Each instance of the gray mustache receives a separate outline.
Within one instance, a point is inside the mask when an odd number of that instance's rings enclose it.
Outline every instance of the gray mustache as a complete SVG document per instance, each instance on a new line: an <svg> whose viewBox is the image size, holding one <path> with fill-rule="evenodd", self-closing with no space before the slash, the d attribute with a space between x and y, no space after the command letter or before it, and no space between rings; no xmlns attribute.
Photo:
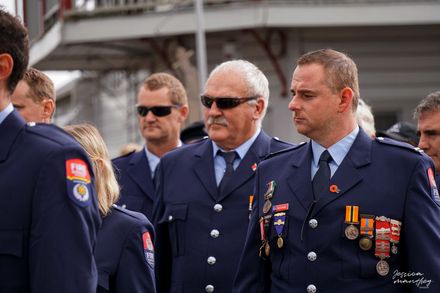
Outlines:
<svg viewBox="0 0 440 293"><path fill-rule="evenodd" d="M227 120L223 117L209 117L207 121L208 126L213 125L211 124L216 124L224 126L228 126L228 124Z"/></svg>

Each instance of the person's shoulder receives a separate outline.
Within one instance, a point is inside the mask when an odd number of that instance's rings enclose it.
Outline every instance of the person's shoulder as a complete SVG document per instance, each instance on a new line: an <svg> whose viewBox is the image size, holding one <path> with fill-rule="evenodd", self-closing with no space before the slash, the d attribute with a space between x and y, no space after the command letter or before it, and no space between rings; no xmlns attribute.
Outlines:
<svg viewBox="0 0 440 293"><path fill-rule="evenodd" d="M117 165L130 160L133 156L139 152L143 152L144 150L142 149L138 151L134 150L126 154L116 157L112 159L112 163L117 164Z"/></svg>
<svg viewBox="0 0 440 293"><path fill-rule="evenodd" d="M270 153L270 154L265 157L265 160L276 158L281 158L285 156L289 156L291 153L303 148L303 147L308 144L306 142L302 142L296 145L289 144L289 146L288 147L278 151Z"/></svg>
<svg viewBox="0 0 440 293"><path fill-rule="evenodd" d="M137 226L142 225L151 225L150 221L148 219L144 214L126 209L116 205L113 205L111 213L111 215L120 219L128 224L137 225Z"/></svg>
<svg viewBox="0 0 440 293"><path fill-rule="evenodd" d="M277 137L272 137L271 140L271 151L274 152L283 150L294 146L294 144L287 142L282 140Z"/></svg>
<svg viewBox="0 0 440 293"><path fill-rule="evenodd" d="M179 158L186 154L187 155L195 152L208 141L208 137L204 137L197 141L193 142L189 144L185 144L172 150L164 155L161 159Z"/></svg>
<svg viewBox="0 0 440 293"><path fill-rule="evenodd" d="M47 124L39 123L37 124L33 122L28 122L25 127L25 131L28 135L34 139L61 146L79 146L75 139L62 129L55 125L51 124Z"/></svg>
<svg viewBox="0 0 440 293"><path fill-rule="evenodd" d="M424 151L418 147L415 147L407 143L384 137L377 137L374 141L377 145L384 149L384 150L392 152L393 151L398 151L410 154L412 153L413 154L422 156L424 155Z"/></svg>

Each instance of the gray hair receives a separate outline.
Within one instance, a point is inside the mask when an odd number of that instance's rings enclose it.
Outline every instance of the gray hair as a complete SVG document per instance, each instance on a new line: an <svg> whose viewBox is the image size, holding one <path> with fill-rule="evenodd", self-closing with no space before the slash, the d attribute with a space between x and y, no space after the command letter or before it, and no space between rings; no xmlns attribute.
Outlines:
<svg viewBox="0 0 440 293"><path fill-rule="evenodd" d="M417 119L421 116L420 115L426 112L436 111L440 110L440 91L436 91L427 95L424 99L423 98L417 106L414 112L414 118Z"/></svg>
<svg viewBox="0 0 440 293"><path fill-rule="evenodd" d="M261 70L257 66L250 62L245 60L231 60L222 63L216 66L211 72L208 78L208 80L213 76L218 73L223 72L228 72L233 71L239 73L243 78L247 87L246 93L248 97L255 96L262 97L265 102L265 106L262 113L261 117L259 121L260 126L263 119L266 113L267 108L269 103L269 83L267 78ZM257 101L250 101L248 103L254 103Z"/></svg>
<svg viewBox="0 0 440 293"><path fill-rule="evenodd" d="M372 107L367 104L366 104L364 100L360 99L359 98L356 114L356 119L358 124L370 137L374 137L376 133L374 118L371 108Z"/></svg>

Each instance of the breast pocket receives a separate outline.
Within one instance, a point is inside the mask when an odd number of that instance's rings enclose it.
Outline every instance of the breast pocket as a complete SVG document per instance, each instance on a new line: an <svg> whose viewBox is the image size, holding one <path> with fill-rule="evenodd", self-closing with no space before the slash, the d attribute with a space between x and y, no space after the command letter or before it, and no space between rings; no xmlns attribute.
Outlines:
<svg viewBox="0 0 440 293"><path fill-rule="evenodd" d="M171 204L166 206L165 211L162 217L159 222L161 224L168 223L169 236L170 238L173 254L173 255L178 256L184 255L185 239L185 229L187 217L188 204Z"/></svg>

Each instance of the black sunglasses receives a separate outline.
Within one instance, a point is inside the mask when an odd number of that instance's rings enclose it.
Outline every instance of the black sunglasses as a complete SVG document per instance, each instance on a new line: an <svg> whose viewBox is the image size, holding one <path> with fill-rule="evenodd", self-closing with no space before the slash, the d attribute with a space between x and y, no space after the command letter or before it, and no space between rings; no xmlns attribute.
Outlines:
<svg viewBox="0 0 440 293"><path fill-rule="evenodd" d="M171 112L172 108L178 108L181 106L176 105L172 105L168 106L155 106L151 107L143 106L136 106L137 113L144 118L148 113L150 110L155 116L159 117L163 117L169 115Z"/></svg>
<svg viewBox="0 0 440 293"><path fill-rule="evenodd" d="M251 100L255 100L259 97L211 97L203 95L201 97L201 103L207 108L211 108L214 102L215 102L217 107L220 109L231 109L236 107L241 104Z"/></svg>

